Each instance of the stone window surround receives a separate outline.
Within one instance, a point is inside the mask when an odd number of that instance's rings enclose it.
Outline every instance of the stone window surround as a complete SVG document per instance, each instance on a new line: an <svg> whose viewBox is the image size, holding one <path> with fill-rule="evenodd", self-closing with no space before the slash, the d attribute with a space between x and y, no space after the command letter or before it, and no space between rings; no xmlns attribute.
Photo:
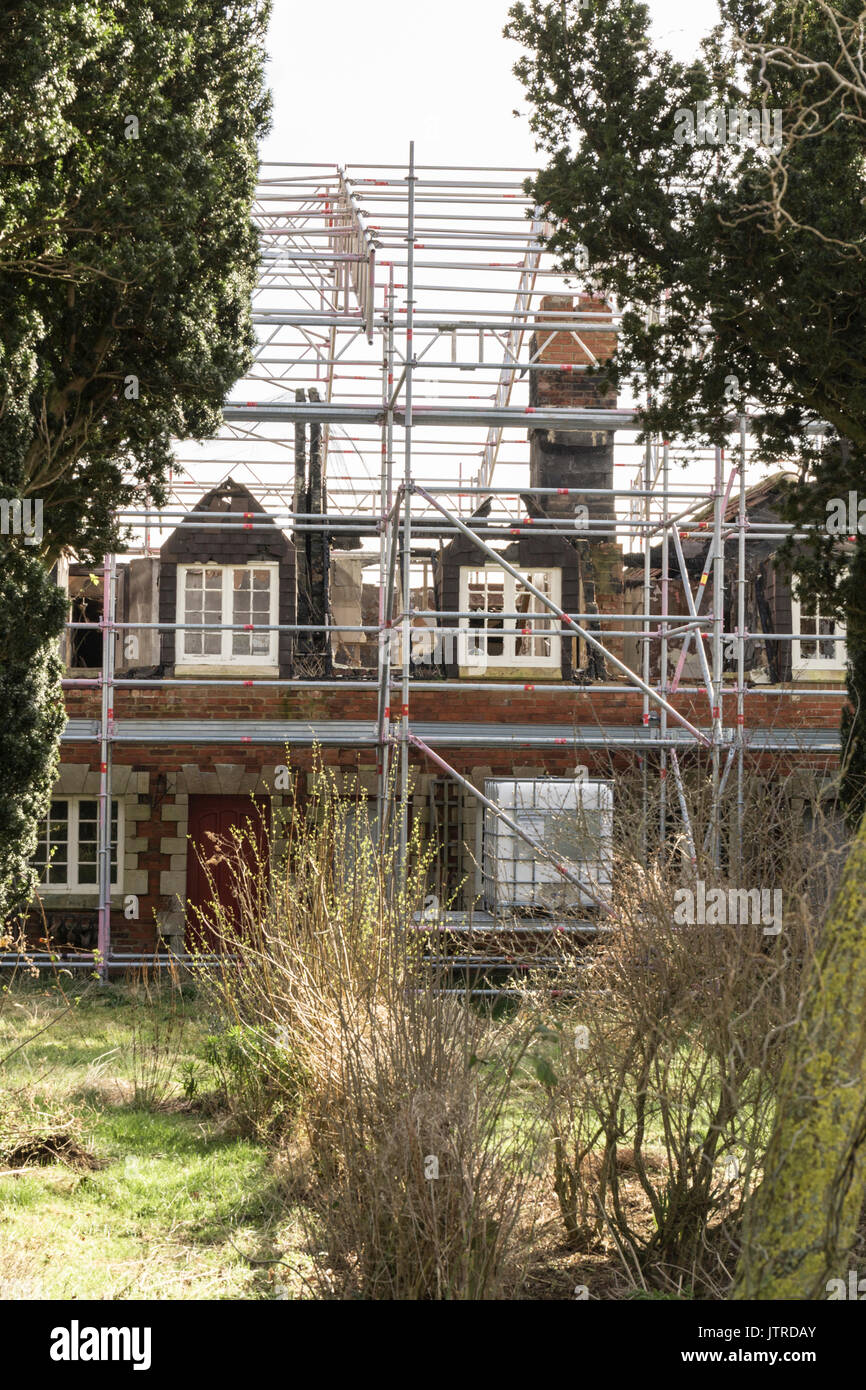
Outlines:
<svg viewBox="0 0 866 1390"><path fill-rule="evenodd" d="M122 889L112 891L110 902L113 909L122 910L125 895L145 896L148 890L148 870L139 868L139 855L149 849L146 838L136 836L137 822L149 819L151 812L149 803L139 803L138 796L147 794L149 787L149 773L137 772L130 766L114 765L112 773L111 795L123 806L123 860ZM82 763L69 763L60 765L57 780L52 790L52 798L99 797L101 774ZM62 904L64 908L93 910L98 904L93 890L53 893L45 898L46 903L55 908Z"/></svg>

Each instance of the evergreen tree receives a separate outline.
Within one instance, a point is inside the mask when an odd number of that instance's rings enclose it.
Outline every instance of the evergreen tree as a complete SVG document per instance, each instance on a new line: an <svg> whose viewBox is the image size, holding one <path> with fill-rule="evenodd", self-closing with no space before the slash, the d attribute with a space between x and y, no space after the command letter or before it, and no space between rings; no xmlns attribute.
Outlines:
<svg viewBox="0 0 866 1390"><path fill-rule="evenodd" d="M258 270L258 244L250 213L257 172L257 141L266 129L269 106L263 83L266 0L15 0L5 9L0 68L0 501L41 507L41 539L9 524L0 538L0 626L4 667L0 681L0 768L7 805L0 819L0 919L28 893L19 871L34 848L36 824L46 808L54 768L61 696L53 644L58 628L58 604L46 588L45 572L66 549L88 563L124 543L114 515L120 506L163 498L173 438L207 438L220 427L223 397L250 362L254 339L249 306ZM32 665L32 677L22 685L20 659Z"/></svg>

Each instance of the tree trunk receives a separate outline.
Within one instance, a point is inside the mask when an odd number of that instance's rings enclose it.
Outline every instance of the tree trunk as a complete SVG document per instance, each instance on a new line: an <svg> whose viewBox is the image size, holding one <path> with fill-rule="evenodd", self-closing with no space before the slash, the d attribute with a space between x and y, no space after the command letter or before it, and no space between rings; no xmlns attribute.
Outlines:
<svg viewBox="0 0 866 1390"><path fill-rule="evenodd" d="M853 844L824 931L805 996L802 1017L793 1029L780 1078L776 1119L764 1165L764 1178L749 1204L744 1225L744 1244L732 1295L733 1299L818 1300L827 1298L827 1280L844 1274L864 1198L866 1127L866 819L862 820Z"/></svg>

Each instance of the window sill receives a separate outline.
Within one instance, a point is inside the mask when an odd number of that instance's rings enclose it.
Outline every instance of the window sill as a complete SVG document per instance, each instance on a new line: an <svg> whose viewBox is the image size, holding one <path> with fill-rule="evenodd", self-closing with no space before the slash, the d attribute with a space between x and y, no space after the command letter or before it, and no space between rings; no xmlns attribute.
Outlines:
<svg viewBox="0 0 866 1390"><path fill-rule="evenodd" d="M274 664L249 665L238 662L219 664L194 664L186 663L174 666L175 677L230 677L252 679L279 678L279 666Z"/></svg>
<svg viewBox="0 0 866 1390"><path fill-rule="evenodd" d="M827 667L806 665L794 668L792 674L792 680L805 683L819 684L823 682L844 685L846 680L846 668L837 666Z"/></svg>
<svg viewBox="0 0 866 1390"><path fill-rule="evenodd" d="M497 666L488 663L484 669L479 671L476 667L458 666L458 678L472 681L487 680L500 683L503 679L534 681L561 682L563 678L561 668L552 666L539 667Z"/></svg>
<svg viewBox="0 0 866 1390"><path fill-rule="evenodd" d="M95 910L99 907L98 888L69 888L58 885L47 885L37 889L39 897L46 903L50 902L54 906L60 904L66 909L77 908ZM111 890L111 906L118 909L122 908L124 895L121 888L113 886Z"/></svg>

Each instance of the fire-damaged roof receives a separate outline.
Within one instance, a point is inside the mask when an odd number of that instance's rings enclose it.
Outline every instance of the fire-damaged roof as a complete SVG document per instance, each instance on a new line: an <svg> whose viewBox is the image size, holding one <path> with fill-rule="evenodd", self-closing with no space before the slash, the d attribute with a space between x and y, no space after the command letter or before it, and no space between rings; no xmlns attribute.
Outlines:
<svg viewBox="0 0 866 1390"><path fill-rule="evenodd" d="M162 561L224 564L244 563L253 558L285 559L293 554L293 544L265 509L246 487L230 478L205 494L165 541L160 552ZM256 528L246 529L243 525L206 527L206 515L216 513L255 514Z"/></svg>
<svg viewBox="0 0 866 1390"><path fill-rule="evenodd" d="M798 479L790 470L780 469L744 490L748 522L746 533L750 565L760 564L784 542L785 536L780 534L778 539L765 537L750 539L749 528L759 529L762 522L777 522L782 520L781 503L784 495ZM694 513L679 529L693 530L697 525L705 529L707 535L701 538L689 537L682 540L683 555L689 572L700 573L706 559L708 545L712 535L711 524L714 518L714 506L711 501ZM727 523L736 522L740 504L738 491L734 491L725 506L723 516ZM643 574L644 558L641 552L624 555L624 565L628 571L638 570ZM650 551L651 572L661 577L662 571L661 560L662 548L659 542ZM669 573L679 575L679 569L674 548L669 551ZM726 541L726 552L737 543L736 538L729 536Z"/></svg>

